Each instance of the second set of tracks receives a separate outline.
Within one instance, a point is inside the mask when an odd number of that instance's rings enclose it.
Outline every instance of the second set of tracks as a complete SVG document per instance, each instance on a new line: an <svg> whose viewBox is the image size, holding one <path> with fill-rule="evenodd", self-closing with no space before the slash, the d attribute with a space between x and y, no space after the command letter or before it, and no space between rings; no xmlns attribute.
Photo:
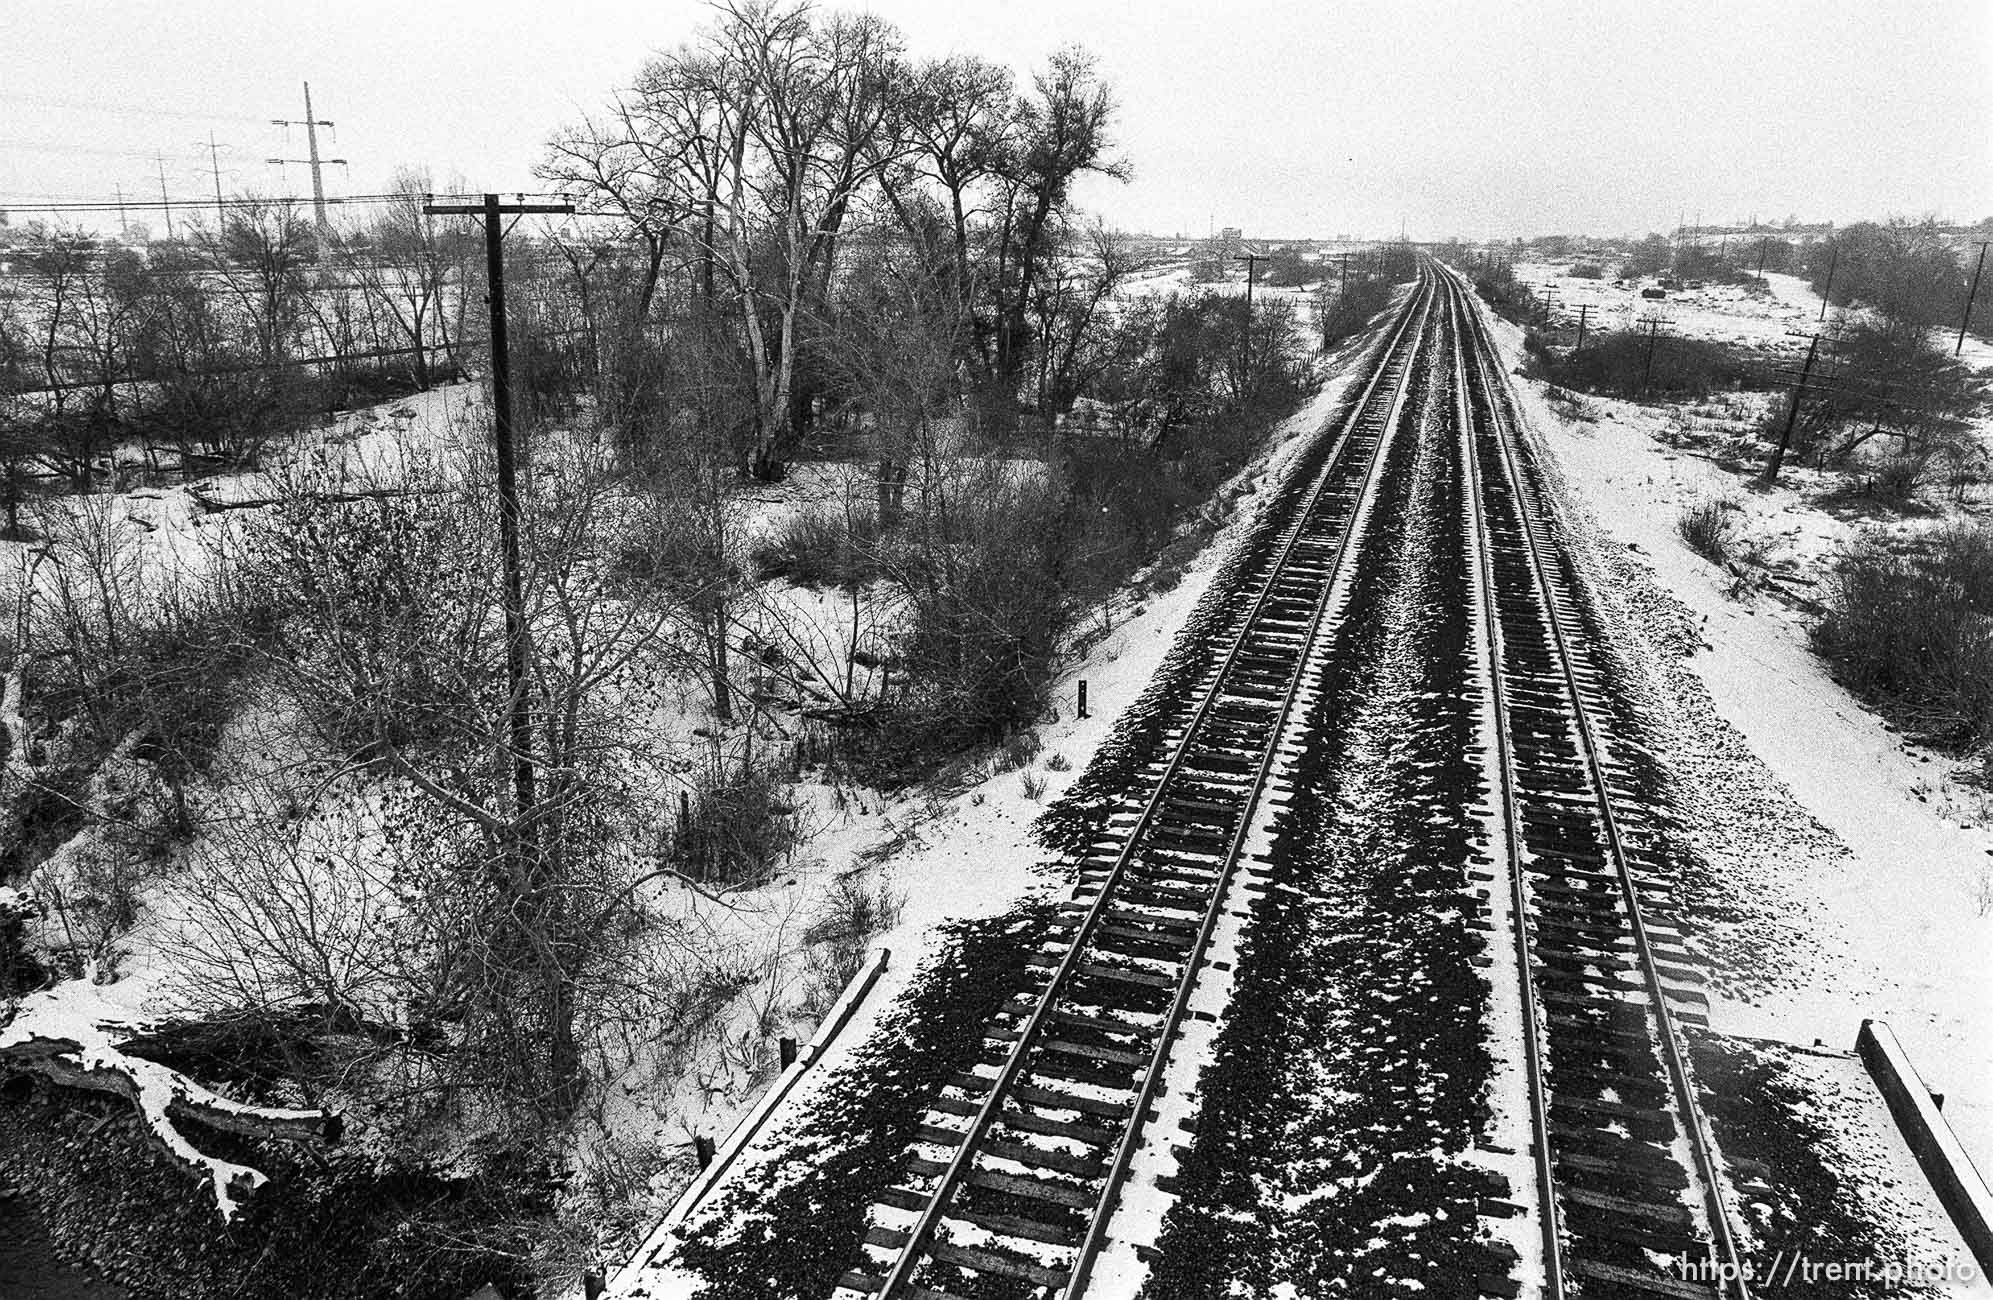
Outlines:
<svg viewBox="0 0 1993 1300"><path fill-rule="evenodd" d="M1288 517L1229 586L1194 680L1153 726L1154 752L1107 817L1035 962L1032 982L985 1027L980 1060L931 1097L897 1183L874 1204L861 1260L840 1279L840 1295L919 1298L1076 1297L1088 1293L1133 1166L1157 1137L1154 1108L1173 1072L1197 1067L1171 1058L1224 928L1246 892L1280 884L1280 863L1256 851L1294 755L1312 743L1306 723L1323 656L1345 630L1346 606L1393 448L1438 408L1452 423L1473 617L1484 791L1488 946L1503 950L1489 998L1513 1002L1517 1032L1490 1050L1516 1064L1530 1147L1509 1173L1511 1198L1536 1227L1541 1254L1492 1287L1496 1294L1712 1296L1742 1292L1695 1280L1693 1265L1737 1263L1726 1174L1703 1119L1681 1026L1699 1019L1693 971L1671 924L1641 756L1615 736L1617 710L1603 683L1613 670L1479 312L1455 274L1431 262L1385 332Z"/></svg>

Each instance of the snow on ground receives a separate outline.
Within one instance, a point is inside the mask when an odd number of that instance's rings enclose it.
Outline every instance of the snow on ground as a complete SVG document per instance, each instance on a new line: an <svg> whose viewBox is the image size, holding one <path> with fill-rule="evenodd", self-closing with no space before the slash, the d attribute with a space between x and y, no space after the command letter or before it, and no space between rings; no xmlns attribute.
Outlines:
<svg viewBox="0 0 1993 1300"><path fill-rule="evenodd" d="M1703 288L1668 290L1664 299L1642 298L1642 290L1656 287L1654 277L1625 280L1581 278L1566 274L1570 265L1586 259L1567 259L1556 262L1515 262L1516 277L1541 294L1546 286L1553 289L1556 314L1575 320L1581 307L1590 306L1588 330L1645 330L1644 319L1659 316L1663 334L1682 335L1753 347L1802 351L1806 340L1793 337L1793 331L1812 331L1819 318L1820 300L1801 277L1771 273L1765 276L1768 293L1749 286L1705 283Z"/></svg>
<svg viewBox="0 0 1993 1300"><path fill-rule="evenodd" d="M75 980L27 996L0 1034L0 1049L52 1042L75 1044L71 1062L80 1071L108 1070L130 1079L136 1103L152 1133L182 1163L207 1174L216 1204L225 1219L233 1219L241 1207L241 1198L268 1180L258 1171L200 1151L179 1132L168 1109L183 1099L208 1104L216 1110L245 1110L191 1082L164 1065L123 1054L116 1046L123 1036L144 1025L142 1009L150 990L145 981L131 980L101 986L90 980Z"/></svg>
<svg viewBox="0 0 1993 1300"><path fill-rule="evenodd" d="M1774 809L1762 827L1779 858L1755 864L1768 895L1784 900L1800 943L1770 956L1784 978L1746 1000L1718 995L1711 1023L1720 1030L1848 1049L1863 1017L1887 1019L1931 1085L1947 1094L1946 1115L1982 1164L1993 1167L1993 991L1985 954L1993 948L1993 833L1972 797L1944 779L1946 761L1910 745L1833 681L1808 646L1806 616L1782 602L1751 591L1733 595L1733 576L1689 550L1676 530L1682 507L1700 498L1737 501L1748 534L1775 544L1803 572L1818 572L1825 557L1855 530L1811 503L1804 471L1775 491L1749 491L1736 475L1656 441L1668 418L1662 412L1590 398L1576 420L1544 400L1542 384L1519 380L1525 410L1588 514L1606 537L1637 554L1631 568L1690 612L1706 645L1686 665L1706 688L1721 722L1733 727L1764 766L1762 793L1731 790L1723 798L1783 805L1785 794L1833 838L1809 845L1806 831ZM1755 301L1733 319L1708 326L1711 337L1766 337L1784 318ZM1510 362L1519 359L1519 330L1497 323Z"/></svg>
<svg viewBox="0 0 1993 1300"><path fill-rule="evenodd" d="M189 480L163 475L159 485L144 485L145 461L136 449L125 449L116 458L114 490L86 495L64 494L46 497L24 508L25 519L45 534L89 512L101 512L139 538L139 557L155 573L195 571L210 561L214 536L236 526L243 514L224 508L230 503L266 498L274 492L281 467L321 460L362 486L388 479L411 455L429 455L483 435L481 385L465 383L431 389L376 406L339 414L330 423L301 435L293 452L268 454L267 468L219 473ZM0 540L0 571L9 571L40 544Z"/></svg>

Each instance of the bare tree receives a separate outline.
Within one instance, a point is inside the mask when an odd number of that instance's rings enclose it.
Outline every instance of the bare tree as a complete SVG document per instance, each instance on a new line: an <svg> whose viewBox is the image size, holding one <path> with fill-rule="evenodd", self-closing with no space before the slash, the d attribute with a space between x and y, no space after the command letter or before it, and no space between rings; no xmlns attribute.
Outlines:
<svg viewBox="0 0 1993 1300"><path fill-rule="evenodd" d="M209 268L236 305L237 314L260 362L267 364L286 358L304 313L311 269L319 250L316 230L298 206L282 200L246 200L231 209L216 231L202 230L201 243Z"/></svg>
<svg viewBox="0 0 1993 1300"><path fill-rule="evenodd" d="M608 921L628 905L645 861L614 849L660 819L643 801L655 797L659 756L623 724L630 680L644 678L647 657L664 652L666 612L653 602L629 600L604 553L604 529L624 512L615 482L591 447L578 441L545 450L533 477L526 556L536 796L528 807L515 802L507 703L497 685L505 650L486 542L493 532L486 495L471 488L489 468L475 461L459 476L411 466L421 497L363 497L320 475L295 481L286 504L248 538L248 561L291 613L267 660L291 705L341 751L408 793L407 827L421 838L422 905L450 918L445 931L473 939L436 946L418 976L433 1015L461 1021L469 1038L454 1078L481 1071L501 1097L541 1113L566 1114L581 1096L581 1016L597 961L620 932Z"/></svg>
<svg viewBox="0 0 1993 1300"><path fill-rule="evenodd" d="M861 260L846 281L841 309L832 322L832 365L849 398L869 416L876 467L876 516L881 528L891 528L901 516L911 466L918 461L932 480L937 452L937 420L959 412L959 386L955 364L965 343L966 315L952 293L952 277L936 269L917 249L908 255L882 243L878 251Z"/></svg>
<svg viewBox="0 0 1993 1300"><path fill-rule="evenodd" d="M37 399L26 391L33 385L30 361L32 344L13 297L0 297L0 501L6 511L5 540L26 540L21 521L21 509L27 494L30 475L45 446Z"/></svg>
<svg viewBox="0 0 1993 1300"><path fill-rule="evenodd" d="M118 382L126 377L132 313L128 297L113 290L95 240L80 233L60 230L48 233L25 259L25 312L36 324L35 358L40 375L44 459L80 490L88 489L99 460L111 447L118 410Z"/></svg>
<svg viewBox="0 0 1993 1300"><path fill-rule="evenodd" d="M1006 424L1027 370L1033 337L1028 319L1046 263L1055 256L1062 217L1068 207L1073 181L1089 172L1125 179L1128 165L1112 158L1110 131L1115 105L1110 89L1099 79L1092 56L1075 47L1054 54L1047 69L1034 77L1034 93L1022 101L1007 166L995 177L1002 207L992 234L994 269L990 280L996 317L993 378L1000 388L995 417Z"/></svg>
<svg viewBox="0 0 1993 1300"><path fill-rule="evenodd" d="M1080 394L1113 363L1117 340L1106 319L1113 297L1138 264L1124 240L1096 221L1086 232L1084 246L1049 259L1031 307L1039 340L1036 369L1037 409L1050 421L1068 414Z"/></svg>
<svg viewBox="0 0 1993 1300"><path fill-rule="evenodd" d="M730 296L752 372L755 430L747 468L769 477L796 422L798 362L807 315L829 290L838 243L854 202L900 149L885 133L892 105L905 80L897 31L871 16L818 15L806 5L765 0L725 5L718 25L695 44L653 59L640 75L633 100L618 105L607 122L584 124L556 138L547 173L576 191L597 195L627 217L661 266L666 238L675 231L686 241L699 302L711 308L724 288Z"/></svg>
<svg viewBox="0 0 1993 1300"><path fill-rule="evenodd" d="M463 259L461 230L453 223L442 223L422 210L433 186L428 173L406 168L397 172L391 186L392 198L348 249L349 262L370 305L392 323L397 343L412 350L412 368L416 384L426 388L431 384L430 348L440 348L448 357L453 347L445 301L453 272Z"/></svg>
<svg viewBox="0 0 1993 1300"><path fill-rule="evenodd" d="M977 193L980 187L1010 164L1018 124L1018 102L1009 70L974 56L959 55L922 64L912 76L907 94L902 97L893 130L910 148L901 166L882 168L886 193L908 231L921 226L910 203L911 183L920 178L931 178L942 190L953 251L953 297L966 308L981 299L971 252L973 222L989 215ZM975 342L986 351L992 337L989 329L978 329Z"/></svg>

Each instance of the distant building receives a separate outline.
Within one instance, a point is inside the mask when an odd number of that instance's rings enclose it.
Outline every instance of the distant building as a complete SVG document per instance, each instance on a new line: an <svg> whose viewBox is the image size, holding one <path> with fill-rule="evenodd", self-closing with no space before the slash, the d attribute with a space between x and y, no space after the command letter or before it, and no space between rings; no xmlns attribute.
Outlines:
<svg viewBox="0 0 1993 1300"><path fill-rule="evenodd" d="M1237 227L1225 227L1220 230L1219 237L1222 243L1233 244L1240 242L1243 237L1242 229Z"/></svg>

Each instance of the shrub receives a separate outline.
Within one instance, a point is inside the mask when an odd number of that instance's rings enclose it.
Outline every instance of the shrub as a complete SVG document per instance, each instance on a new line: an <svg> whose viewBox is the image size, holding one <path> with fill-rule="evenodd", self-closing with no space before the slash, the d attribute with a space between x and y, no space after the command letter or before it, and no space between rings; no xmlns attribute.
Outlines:
<svg viewBox="0 0 1993 1300"><path fill-rule="evenodd" d="M1511 265L1506 262L1489 262L1477 266L1472 273L1475 291L1491 309L1504 318L1516 323L1525 323L1539 314L1542 304L1526 283L1517 278Z"/></svg>
<svg viewBox="0 0 1993 1300"><path fill-rule="evenodd" d="M891 746L904 756L936 754L998 739L1036 720L1042 711L1058 635L1069 604L1076 529L1074 497L1060 490L1052 475L1035 472L1022 475L1002 463L965 467L935 497L949 501L946 511L933 511L909 519L910 536L888 556L888 574L903 601L902 625L894 646L904 684L887 717Z"/></svg>
<svg viewBox="0 0 1993 1300"><path fill-rule="evenodd" d="M1003 742L992 766L994 773L1015 770L1027 766L1042 749L1044 741L1035 730L1026 729L1018 731Z"/></svg>
<svg viewBox="0 0 1993 1300"><path fill-rule="evenodd" d="M808 950L808 979L801 1008L809 1015L820 1017L833 1005L862 965L865 950L872 937L897 926L906 898L883 882L870 886L860 874L842 876L820 905L802 939Z"/></svg>
<svg viewBox="0 0 1993 1300"><path fill-rule="evenodd" d="M1912 499L1923 482L1935 458L1935 452L1923 450L1906 450L1886 455L1877 462L1869 480L1873 494L1884 501L1902 503Z"/></svg>
<svg viewBox="0 0 1993 1300"><path fill-rule="evenodd" d="M1601 264L1594 262L1579 262L1570 266L1567 271L1567 275L1573 278L1604 279L1604 269Z"/></svg>
<svg viewBox="0 0 1993 1300"><path fill-rule="evenodd" d="M1353 273L1348 284L1325 283L1318 292L1313 312L1313 320L1320 334L1321 347L1325 350L1361 331L1375 315L1389 304L1395 282L1383 276Z"/></svg>
<svg viewBox="0 0 1993 1300"><path fill-rule="evenodd" d="M881 574L878 546L882 532L876 513L869 507L814 502L783 522L777 531L755 544L750 557L758 576L765 578L785 577L800 586L812 588L827 586L851 588L866 586Z"/></svg>
<svg viewBox="0 0 1993 1300"><path fill-rule="evenodd" d="M1981 744L1993 739L1993 526L1958 524L1939 529L1901 550L1877 533L1864 534L1838 562L1826 588L1827 613L1814 632L1816 647L1838 665L1846 685L1901 717L1908 725L1942 743Z"/></svg>
<svg viewBox="0 0 1993 1300"><path fill-rule="evenodd" d="M1323 278L1323 268L1294 250L1282 249L1275 252L1265 268L1258 275L1259 284L1280 287L1300 287Z"/></svg>
<svg viewBox="0 0 1993 1300"><path fill-rule="evenodd" d="M1629 332L1603 336L1587 346L1548 363L1548 378L1556 384L1588 392L1618 396L1704 397L1716 389L1757 386L1763 383L1741 355L1722 346L1704 341L1670 336L1655 338L1643 333Z"/></svg>
<svg viewBox="0 0 1993 1300"><path fill-rule="evenodd" d="M799 842L802 834L787 789L774 765L745 757L737 761L718 761L698 778L682 804L677 827L665 847L665 856L675 861L684 874L700 881L729 883L756 882L765 879Z"/></svg>
<svg viewBox="0 0 1993 1300"><path fill-rule="evenodd" d="M379 758L389 746L461 738L460 718L495 716L498 686L483 676L495 656L495 637L484 624L483 527L474 509L440 491L340 500L330 480L310 468L281 483L279 504L260 513L244 532L245 584L266 591L283 616L273 642L303 669L296 684L296 701L322 738L346 755Z"/></svg>
<svg viewBox="0 0 1993 1300"><path fill-rule="evenodd" d="M1718 499L1699 499L1684 506L1677 518L1677 531L1689 547L1712 562L1721 565L1729 559L1732 534L1729 513L1736 508L1732 503Z"/></svg>

